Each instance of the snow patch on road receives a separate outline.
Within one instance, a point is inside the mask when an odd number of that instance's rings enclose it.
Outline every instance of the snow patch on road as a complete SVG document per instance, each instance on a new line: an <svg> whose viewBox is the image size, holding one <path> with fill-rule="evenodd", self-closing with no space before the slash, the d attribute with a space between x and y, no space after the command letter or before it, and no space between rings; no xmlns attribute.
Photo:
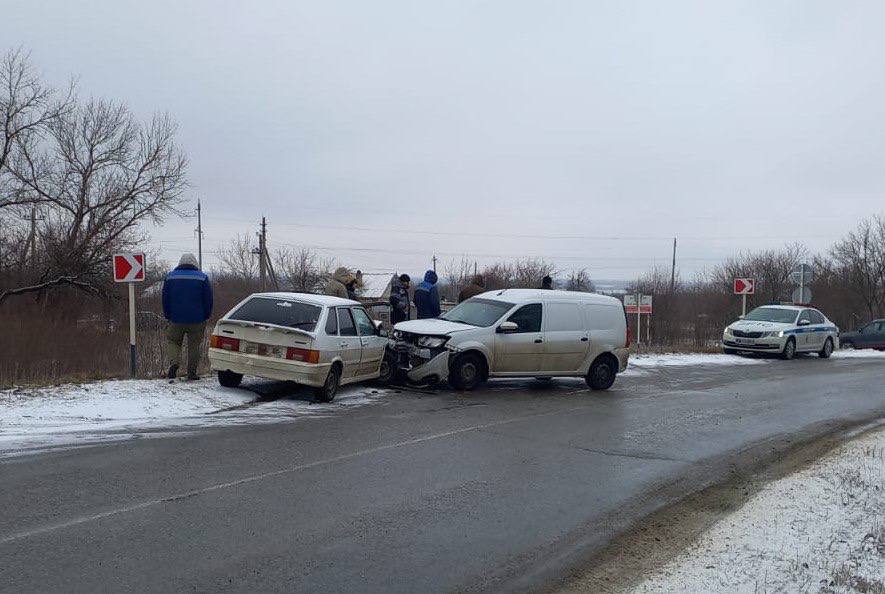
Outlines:
<svg viewBox="0 0 885 594"><path fill-rule="evenodd" d="M639 354L630 356L626 375L640 375L651 369L666 367L679 367L712 365L721 366L756 365L770 363L769 359L754 358L735 355L727 355L719 353L652 353L648 354Z"/></svg>
<svg viewBox="0 0 885 594"><path fill-rule="evenodd" d="M191 382L156 380L117 380L39 388L19 388L0 391L0 455L63 445L85 444L130 438L141 431L173 427L180 428L279 422L305 416L323 416L344 408L366 404L381 396L384 391L362 386L342 388L335 401L327 404L312 404L305 389L297 389L296 399L286 396L260 403L258 393L249 389L267 393L267 386L285 388L285 384L262 382L247 384L237 389L222 388L214 378Z"/></svg>
<svg viewBox="0 0 885 594"><path fill-rule="evenodd" d="M885 360L885 351L879 351L871 349L864 349L858 350L849 349L845 350L834 351L831 357L839 359L881 359Z"/></svg>
<svg viewBox="0 0 885 594"><path fill-rule="evenodd" d="M766 485L740 509L719 521L695 543L632 590L636 594L667 592L807 592L844 593L885 591L885 431L879 430L849 442L804 470Z"/></svg>

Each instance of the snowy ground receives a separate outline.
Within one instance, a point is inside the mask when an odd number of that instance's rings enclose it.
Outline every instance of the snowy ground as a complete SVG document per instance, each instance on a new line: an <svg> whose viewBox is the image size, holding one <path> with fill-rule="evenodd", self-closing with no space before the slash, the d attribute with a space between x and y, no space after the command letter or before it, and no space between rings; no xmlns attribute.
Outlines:
<svg viewBox="0 0 885 594"><path fill-rule="evenodd" d="M381 399L387 391L365 386L345 387L332 404L316 405L311 403L309 393L302 389L294 391L277 382L248 381L241 389L221 388L213 377L196 382L177 382L170 384L162 380L118 380L40 388L19 388L0 391L0 457L57 446L79 445L111 440L128 439L138 435L157 435L160 429L280 422L297 418L332 414L346 407L363 405ZM626 375L642 375L658 368L684 366L768 365L773 360L720 354L699 353L693 354L672 353L633 355ZM860 357L880 357L885 361L885 353L870 351L842 351L834 354L835 358ZM268 385L283 386L283 392L261 402L255 402Z"/></svg>
<svg viewBox="0 0 885 594"><path fill-rule="evenodd" d="M634 594L669 592L748 592L885 593L885 430L879 429L849 442L804 470L766 485L739 510L721 519L695 543L632 590Z"/></svg>
<svg viewBox="0 0 885 594"><path fill-rule="evenodd" d="M279 422L301 417L327 415L343 408L367 404L382 396L384 391L365 386L343 387L333 403L325 404L312 404L309 392L302 388L292 389L284 384L263 382L244 382L243 388L229 389L220 386L213 377L194 382L177 381L171 384L164 380L116 380L41 388L19 388L0 391L0 456L21 452L29 452L55 446L78 445L131 438L136 435L171 427L180 428ZM271 394L267 395L267 386L271 386Z"/></svg>

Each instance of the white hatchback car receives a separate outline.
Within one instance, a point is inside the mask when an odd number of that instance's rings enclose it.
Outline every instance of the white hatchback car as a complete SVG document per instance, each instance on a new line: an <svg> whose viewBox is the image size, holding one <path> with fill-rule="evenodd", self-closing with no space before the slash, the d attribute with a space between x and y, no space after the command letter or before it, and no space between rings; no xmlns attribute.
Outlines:
<svg viewBox="0 0 885 594"><path fill-rule="evenodd" d="M798 353L816 352L821 358L828 358L839 345L839 329L818 310L806 306L784 305L768 305L755 308L740 320L726 327L723 334L723 349L726 354L742 354L757 352L778 354L785 359L791 359Z"/></svg>
<svg viewBox="0 0 885 594"><path fill-rule="evenodd" d="M217 323L211 336L208 356L212 370L217 371L220 384L227 387L237 387L245 375L293 382L315 387L318 401L332 401L340 385L375 379L391 370L383 357L388 339L379 322L373 320L360 303L332 296L280 292L253 294L238 304Z"/></svg>
<svg viewBox="0 0 885 594"><path fill-rule="evenodd" d="M620 300L596 294L552 290L508 289L483 293L460 304L439 318L401 322L395 326L391 343L391 353L397 367L405 372L410 381L425 382L446 379L456 388L470 390L489 377L584 377L592 389L607 389L612 385L617 374L627 367L629 341L625 312Z"/></svg>

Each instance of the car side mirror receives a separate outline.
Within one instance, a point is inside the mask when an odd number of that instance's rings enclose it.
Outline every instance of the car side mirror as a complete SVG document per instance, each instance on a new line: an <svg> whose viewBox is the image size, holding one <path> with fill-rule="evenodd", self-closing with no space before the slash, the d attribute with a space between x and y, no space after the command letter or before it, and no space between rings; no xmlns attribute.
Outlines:
<svg viewBox="0 0 885 594"><path fill-rule="evenodd" d="M387 337L388 333L383 327L383 322L379 320L372 320L375 330L375 335L383 337Z"/></svg>
<svg viewBox="0 0 885 594"><path fill-rule="evenodd" d="M805 319L798 321L798 326L807 326L811 324L811 321L806 319Z"/></svg>
<svg viewBox="0 0 885 594"><path fill-rule="evenodd" d="M505 334L514 333L518 331L519 327L515 322L509 321L505 321L497 327L496 332L498 333Z"/></svg>
<svg viewBox="0 0 885 594"><path fill-rule="evenodd" d="M741 315L737 317L739 318L737 319L741 320L745 319L746 316L745 315Z"/></svg>

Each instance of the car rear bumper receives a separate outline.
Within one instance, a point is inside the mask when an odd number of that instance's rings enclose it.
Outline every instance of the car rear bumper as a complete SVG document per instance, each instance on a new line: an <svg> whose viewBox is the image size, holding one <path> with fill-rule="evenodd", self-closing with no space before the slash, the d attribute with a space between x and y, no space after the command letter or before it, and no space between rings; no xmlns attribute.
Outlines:
<svg viewBox="0 0 885 594"><path fill-rule="evenodd" d="M211 369L215 371L229 371L240 374L282 381L290 381L305 385L318 387L324 384L330 367L329 363L312 364L294 361L275 359L257 355L228 351L222 349L210 348L208 353Z"/></svg>

